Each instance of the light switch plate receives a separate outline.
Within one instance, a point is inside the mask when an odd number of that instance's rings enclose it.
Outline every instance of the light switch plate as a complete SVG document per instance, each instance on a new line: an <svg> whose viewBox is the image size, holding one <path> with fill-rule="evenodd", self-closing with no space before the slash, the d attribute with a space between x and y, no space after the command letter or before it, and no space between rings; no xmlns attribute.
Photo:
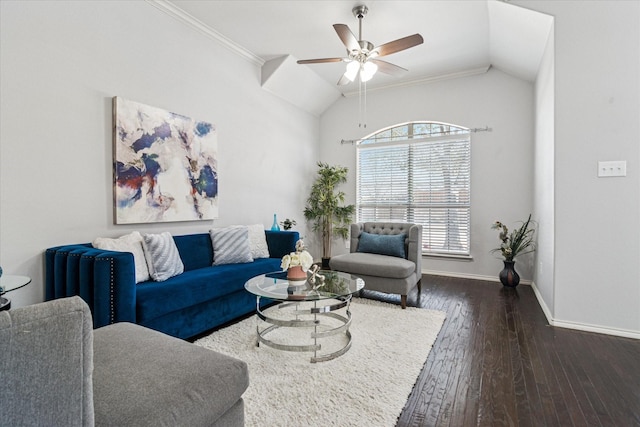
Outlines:
<svg viewBox="0 0 640 427"><path fill-rule="evenodd" d="M626 161L598 161L598 177L622 177L626 176Z"/></svg>

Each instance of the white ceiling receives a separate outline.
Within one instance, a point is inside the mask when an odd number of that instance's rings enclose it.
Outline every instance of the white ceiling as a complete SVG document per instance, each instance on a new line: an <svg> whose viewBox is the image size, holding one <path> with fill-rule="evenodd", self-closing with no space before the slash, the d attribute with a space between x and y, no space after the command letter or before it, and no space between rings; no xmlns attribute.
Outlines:
<svg viewBox="0 0 640 427"><path fill-rule="evenodd" d="M364 4L370 9L363 21L363 39L378 45L419 32L424 38L424 44L381 58L409 70L404 77L400 78L378 73L368 84L369 89L428 80L442 76L464 74L493 66L524 80L534 82L552 21L549 16L496 0L420 1L345 0L339 1L297 1L265 0L259 1L147 0L211 35L220 35L226 44L260 65L270 60L288 55L293 56L285 63L309 69L310 75L339 90L336 94L348 94L358 90L356 82L345 86L335 85L345 69L345 63L299 65L290 60L346 56L346 50L331 25L337 23L347 24L353 33L358 37L358 20L352 15L352 7Z"/></svg>

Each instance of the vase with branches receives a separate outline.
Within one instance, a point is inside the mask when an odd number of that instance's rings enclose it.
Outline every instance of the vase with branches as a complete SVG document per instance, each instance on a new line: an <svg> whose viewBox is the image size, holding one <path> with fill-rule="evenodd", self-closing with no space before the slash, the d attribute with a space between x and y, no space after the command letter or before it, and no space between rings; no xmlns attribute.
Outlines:
<svg viewBox="0 0 640 427"><path fill-rule="evenodd" d="M492 253L500 252L504 259L504 268L499 275L500 281L506 286L514 287L518 285L520 280L514 266L515 262L514 257L535 251L536 247L534 239L535 230L533 224L530 213L528 219L510 233L506 225L499 221L495 221L491 228L499 230L499 239L501 243L500 247L493 249Z"/></svg>
<svg viewBox="0 0 640 427"><path fill-rule="evenodd" d="M337 186L346 183L348 168L341 166L332 166L326 163L318 162L318 169L316 179L312 186L304 212L305 218L312 222L312 230L320 234L323 248L322 255L323 268L327 268L331 253L331 244L334 237L340 237L344 239L348 237L350 223L355 212L355 205L344 205L345 192L337 190Z"/></svg>

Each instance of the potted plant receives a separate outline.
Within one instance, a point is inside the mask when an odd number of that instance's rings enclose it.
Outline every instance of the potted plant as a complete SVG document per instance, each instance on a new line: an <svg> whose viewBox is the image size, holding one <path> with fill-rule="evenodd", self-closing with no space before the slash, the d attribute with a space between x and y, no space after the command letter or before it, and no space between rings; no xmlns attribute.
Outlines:
<svg viewBox="0 0 640 427"><path fill-rule="evenodd" d="M307 220L312 221L312 230L321 234L323 248L322 257L322 267L327 269L331 253L331 242L335 235L344 239L348 238L349 228L355 209L355 205L343 206L345 196L344 192L336 190L337 186L346 182L348 168L340 166L331 166L322 162L318 162L318 170L316 179L313 185L304 210L304 215Z"/></svg>
<svg viewBox="0 0 640 427"><path fill-rule="evenodd" d="M283 226L284 230L291 230L293 226L297 225L296 224L296 220L287 218L279 224L281 224Z"/></svg>
<svg viewBox="0 0 640 427"><path fill-rule="evenodd" d="M504 269L500 272L499 277L501 282L504 286L515 287L519 284L520 278L514 267L515 263L514 258L521 255L535 251L535 243L533 238L535 232L530 214L527 220L518 228L509 233L508 228L501 221L496 221L491 228L500 230L499 237L502 243L499 248L495 248L490 252L494 253L500 251L503 257Z"/></svg>

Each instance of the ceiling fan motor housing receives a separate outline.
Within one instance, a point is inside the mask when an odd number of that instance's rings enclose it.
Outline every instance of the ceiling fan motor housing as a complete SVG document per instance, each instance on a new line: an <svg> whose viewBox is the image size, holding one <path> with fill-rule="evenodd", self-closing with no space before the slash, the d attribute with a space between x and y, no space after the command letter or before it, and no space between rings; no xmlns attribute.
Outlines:
<svg viewBox="0 0 640 427"><path fill-rule="evenodd" d="M350 57L353 59L362 60L361 62L365 60L374 49L374 45L366 40L360 40L358 42L361 50L354 50L350 52Z"/></svg>

